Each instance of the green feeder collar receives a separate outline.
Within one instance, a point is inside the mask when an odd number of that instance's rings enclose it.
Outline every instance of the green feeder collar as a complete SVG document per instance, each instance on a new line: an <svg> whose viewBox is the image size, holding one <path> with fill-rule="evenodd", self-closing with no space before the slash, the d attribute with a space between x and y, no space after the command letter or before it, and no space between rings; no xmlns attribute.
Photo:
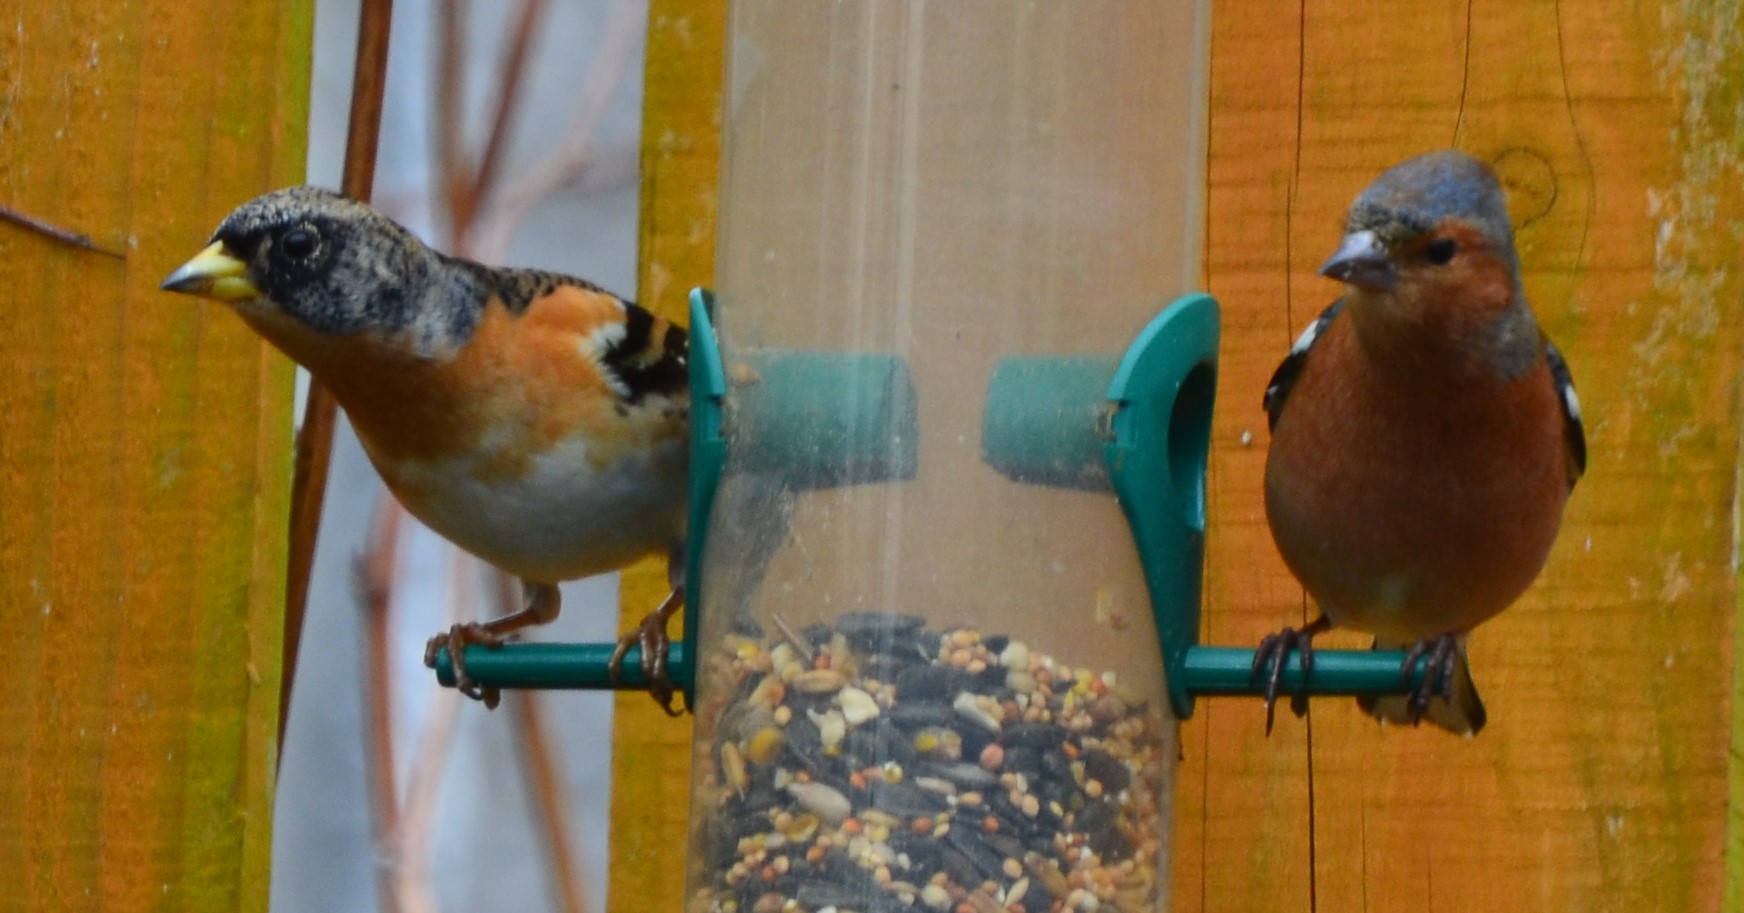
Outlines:
<svg viewBox="0 0 1744 913"><path fill-rule="evenodd" d="M1202 589L1205 518L1205 485L1220 329L1218 306L1208 294L1179 299L1144 328L1122 359L1105 394L1113 410L1109 428L1112 438L1103 449L1108 476L1131 527L1152 604L1171 702L1177 715L1184 718L1191 714L1193 689L1184 670L1186 652L1197 643Z"/></svg>
<svg viewBox="0 0 1744 913"><path fill-rule="evenodd" d="M687 353L691 402L690 455L685 573L687 605L683 611L683 645L697 644L701 606L701 568L704 534L707 530L726 455L726 443L722 435L722 413L727 391L725 373L713 324L713 295L701 287L692 290L689 297L689 345ZM688 706L694 706L695 660L694 651L686 649L683 662L669 662L674 680L683 688Z"/></svg>

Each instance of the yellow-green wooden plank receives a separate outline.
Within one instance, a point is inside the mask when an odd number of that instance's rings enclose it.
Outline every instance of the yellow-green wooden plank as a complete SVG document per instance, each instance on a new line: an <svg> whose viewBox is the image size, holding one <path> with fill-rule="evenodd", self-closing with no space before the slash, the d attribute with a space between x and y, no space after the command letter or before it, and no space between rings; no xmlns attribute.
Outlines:
<svg viewBox="0 0 1744 913"><path fill-rule="evenodd" d="M638 292L639 302L668 317L684 321L689 288L713 282L726 2L722 0L651 0L646 54ZM624 693L616 702L608 907L616 913L684 910L683 892L690 767L690 721L670 719L644 694ZM626 629L658 604L668 591L664 560L644 562L622 574L621 617Z"/></svg>

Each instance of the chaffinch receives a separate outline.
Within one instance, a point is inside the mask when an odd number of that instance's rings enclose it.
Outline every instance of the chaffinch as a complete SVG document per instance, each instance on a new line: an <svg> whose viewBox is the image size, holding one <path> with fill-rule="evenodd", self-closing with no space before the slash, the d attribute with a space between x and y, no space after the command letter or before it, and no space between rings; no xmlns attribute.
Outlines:
<svg viewBox="0 0 1744 913"><path fill-rule="evenodd" d="M1522 292L1518 259L1500 185L1488 166L1456 150L1415 157L1386 171L1357 197L1348 214L1343 241L1319 272L1346 284L1346 293L1306 329L1272 377L1263 397L1272 435L1265 473L1265 505L1271 531L1284 560L1319 607L1321 616L1301 629L1287 628L1261 642L1253 673L1266 676L1268 730L1283 665L1294 647L1310 669L1312 636L1334 626L1373 633L1376 647L1409 647L1403 676L1426 654L1429 674L1407 697L1363 700L1364 709L1385 720L1415 723L1424 718L1454 732L1477 733L1486 713L1470 678L1463 642L1473 628L1504 610L1532 583L1546 561L1573 486L1585 468L1585 444L1578 402L1566 363L1543 334Z"/></svg>
<svg viewBox="0 0 1744 913"><path fill-rule="evenodd" d="M522 611L486 622L459 624L429 640L426 663L448 646L461 690L494 706L498 695L467 678L462 657L466 643L499 644L513 632L554 619L561 605L557 582L617 570L648 554L667 552L673 594L617 645L614 671L631 643L639 643L654 697L671 713L673 692L665 671L667 619L682 605L688 422L686 331L584 280L537 270L488 267L441 254L369 206L323 189L293 186L249 201L223 220L207 248L167 278L162 288L220 301L333 392L386 485L409 512L457 545L525 581L528 602Z"/></svg>

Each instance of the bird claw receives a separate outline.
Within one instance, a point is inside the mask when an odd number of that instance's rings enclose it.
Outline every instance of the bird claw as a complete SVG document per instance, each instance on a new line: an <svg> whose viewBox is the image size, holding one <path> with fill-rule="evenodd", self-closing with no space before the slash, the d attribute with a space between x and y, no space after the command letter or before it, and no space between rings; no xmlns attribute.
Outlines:
<svg viewBox="0 0 1744 913"><path fill-rule="evenodd" d="M1257 647L1250 671L1250 682L1265 674L1264 700L1266 709L1266 735L1271 733L1275 718L1275 704L1281 687L1284 668L1292 651L1299 651L1301 667L1305 678L1313 671L1312 638L1331 626L1323 616L1300 629L1287 627L1265 637ZM1307 708L1307 695L1304 690L1290 696L1290 709L1298 717L1305 715Z"/></svg>
<svg viewBox="0 0 1744 913"><path fill-rule="evenodd" d="M467 674L464 656L467 644L478 644L493 649L503 646L503 639L488 633L480 623L460 623L452 626L448 632L435 635L427 642L424 658L425 667L435 668L439 652L445 647L450 655L456 690L466 696L480 701L489 709L494 709L500 702L500 690L494 687L480 686Z"/></svg>
<svg viewBox="0 0 1744 913"><path fill-rule="evenodd" d="M620 678L624 659L632 645L641 647L641 668L646 684L646 689L667 715L673 717L681 716L686 708L673 706L678 692L669 675L668 660L670 640L666 630L667 615L657 610L644 617L635 630L620 637L608 663L608 670L614 682Z"/></svg>
<svg viewBox="0 0 1744 913"><path fill-rule="evenodd" d="M1407 651L1401 667L1401 681L1409 687L1407 705L1413 725L1419 724L1429 708L1430 702L1437 696L1448 702L1454 701L1454 687L1458 672L1459 646L1457 635L1449 633L1415 642ZM1426 656L1428 656L1422 680L1411 686L1415 665Z"/></svg>

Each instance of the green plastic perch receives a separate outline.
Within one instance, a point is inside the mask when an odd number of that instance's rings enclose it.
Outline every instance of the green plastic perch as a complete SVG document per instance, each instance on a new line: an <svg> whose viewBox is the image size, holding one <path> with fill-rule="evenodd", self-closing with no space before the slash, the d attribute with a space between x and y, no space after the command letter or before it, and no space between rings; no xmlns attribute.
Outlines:
<svg viewBox="0 0 1744 913"><path fill-rule="evenodd" d="M642 672L640 647L632 647L625 657L621 676L615 680L607 673L607 664L615 645L611 643L512 643L496 648L469 644L465 653L468 675L485 687L570 690L646 690L646 681ZM674 682L689 687L689 671L693 666L685 642L673 642L667 659ZM435 671L439 683L447 687L454 687L453 663L447 650L438 653Z"/></svg>
<svg viewBox="0 0 1744 913"><path fill-rule="evenodd" d="M640 667L640 648L632 648L626 657L622 677L614 682L604 670L613 644L524 643L494 649L477 645L467 647L468 672L481 684L495 687L570 690L642 690L645 686ZM1317 650L1313 673L1305 682L1295 653L1281 681L1284 694L1304 692L1313 696L1383 694L1401 692L1400 666L1404 654L1390 651L1377 652ZM1254 693L1248 674L1254 654L1250 648L1195 646L1185 650L1183 671L1194 696L1240 696ZM435 673L442 686L454 686L453 666L445 650L439 655ZM686 644L674 642L669 659L674 669L689 668ZM1421 677L1424 659L1419 662L1414 677Z"/></svg>

